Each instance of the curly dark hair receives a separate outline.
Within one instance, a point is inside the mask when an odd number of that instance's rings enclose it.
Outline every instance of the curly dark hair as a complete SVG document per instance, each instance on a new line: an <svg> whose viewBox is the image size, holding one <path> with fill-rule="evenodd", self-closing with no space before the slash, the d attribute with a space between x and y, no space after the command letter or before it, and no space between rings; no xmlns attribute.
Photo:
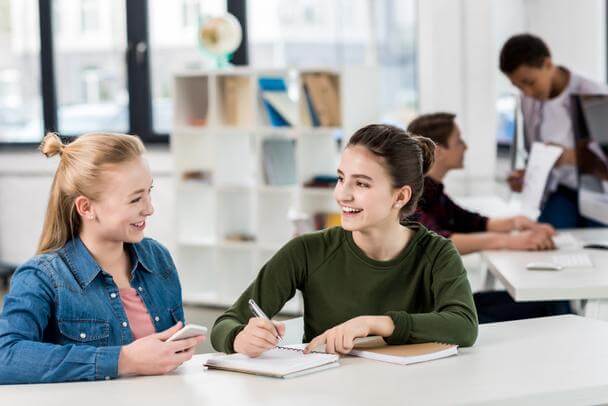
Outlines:
<svg viewBox="0 0 608 406"><path fill-rule="evenodd" d="M506 74L510 74L523 65L534 67L541 67L546 58L551 57L549 49L542 39L531 34L525 33L513 36L506 41L500 53L499 64L500 70Z"/></svg>

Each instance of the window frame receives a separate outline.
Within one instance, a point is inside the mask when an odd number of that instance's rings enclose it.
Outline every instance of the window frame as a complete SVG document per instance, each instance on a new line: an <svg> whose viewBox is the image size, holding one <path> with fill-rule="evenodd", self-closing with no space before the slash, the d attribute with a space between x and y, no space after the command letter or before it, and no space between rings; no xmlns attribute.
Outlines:
<svg viewBox="0 0 608 406"><path fill-rule="evenodd" d="M126 52L127 86L129 97L129 126L128 133L138 135L146 145L155 144L168 145L170 135L166 133L156 133L153 128L150 61L148 0L124 0L126 15L127 48ZM38 0L40 45L39 63L41 75L42 121L44 131L38 142L30 142L0 141L0 150L9 149L32 149L39 145L45 133L58 130L58 110L55 69L53 26L53 0ZM226 0L227 11L233 14L241 24L243 35L241 44L234 54L232 63L236 65L248 65L247 0ZM59 134L66 137L74 137L79 134Z"/></svg>

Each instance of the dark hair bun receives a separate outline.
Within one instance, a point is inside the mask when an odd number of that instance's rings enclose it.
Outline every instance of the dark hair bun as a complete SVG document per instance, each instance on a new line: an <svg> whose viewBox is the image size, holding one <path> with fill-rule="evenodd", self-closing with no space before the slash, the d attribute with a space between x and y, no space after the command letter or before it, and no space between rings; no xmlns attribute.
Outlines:
<svg viewBox="0 0 608 406"><path fill-rule="evenodd" d="M420 148L422 153L422 173L426 175L434 163L435 157L435 152L436 144L430 139L424 136L412 135L412 138L416 141Z"/></svg>

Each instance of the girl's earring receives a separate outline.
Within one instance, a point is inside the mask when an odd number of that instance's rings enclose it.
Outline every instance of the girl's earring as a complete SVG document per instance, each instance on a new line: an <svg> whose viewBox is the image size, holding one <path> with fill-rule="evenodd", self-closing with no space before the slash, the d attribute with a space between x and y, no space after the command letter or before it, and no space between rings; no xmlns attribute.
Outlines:
<svg viewBox="0 0 608 406"><path fill-rule="evenodd" d="M92 220L94 219L94 215L89 215L89 219Z"/></svg>

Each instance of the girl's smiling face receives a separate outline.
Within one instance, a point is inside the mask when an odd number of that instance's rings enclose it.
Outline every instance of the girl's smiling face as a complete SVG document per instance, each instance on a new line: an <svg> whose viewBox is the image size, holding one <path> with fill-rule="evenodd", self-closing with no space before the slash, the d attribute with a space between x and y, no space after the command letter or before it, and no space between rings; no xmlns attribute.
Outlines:
<svg viewBox="0 0 608 406"><path fill-rule="evenodd" d="M355 145L347 147L343 152L338 170L338 182L334 191L334 197L341 209L342 226L345 230L354 231L361 231L371 227L375 227L399 221L399 211L409 200L411 196L411 190L408 185L397 190L393 185L392 178L383 164L383 158L377 156L364 146Z"/></svg>
<svg viewBox="0 0 608 406"><path fill-rule="evenodd" d="M103 170L102 191L98 200L89 200L88 209L83 220L99 238L106 241L135 243L141 241L144 237L144 231L146 224L146 219L155 212L151 202L152 178L148 164L142 156L132 160L118 165L109 165Z"/></svg>

